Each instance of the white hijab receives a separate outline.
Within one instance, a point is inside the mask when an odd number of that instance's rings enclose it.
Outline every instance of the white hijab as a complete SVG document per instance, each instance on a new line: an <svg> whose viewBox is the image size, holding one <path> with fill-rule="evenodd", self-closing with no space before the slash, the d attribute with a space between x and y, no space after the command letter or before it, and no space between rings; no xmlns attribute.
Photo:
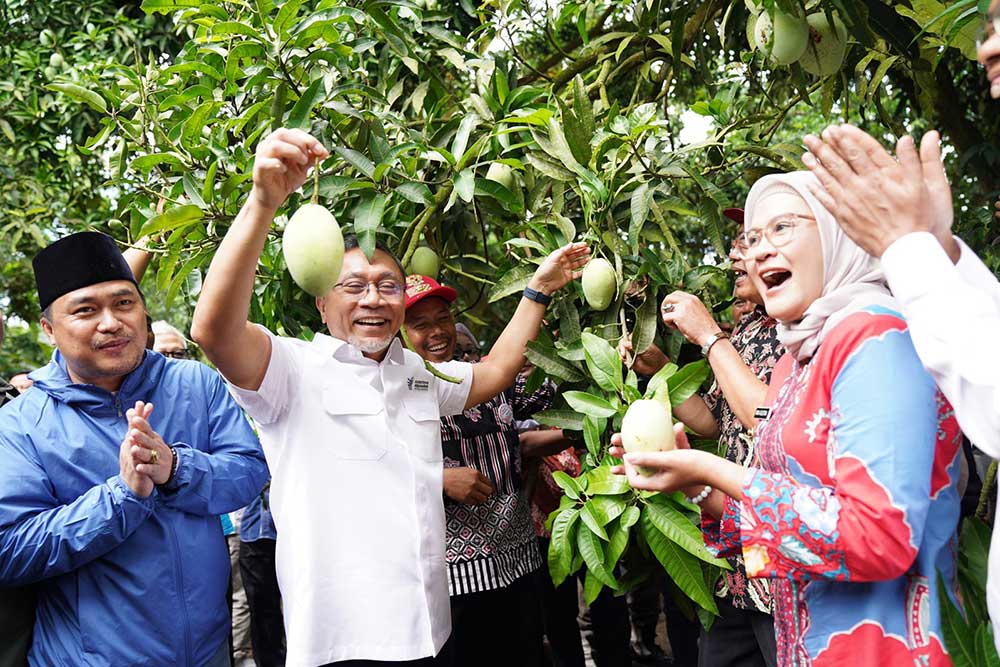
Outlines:
<svg viewBox="0 0 1000 667"><path fill-rule="evenodd" d="M766 196L777 190L796 195L804 200L816 219L821 243L824 274L822 294L807 309L799 321L778 323L778 339L797 361L803 361L813 356L829 332L847 316L867 306L876 305L898 311L898 306L887 288L878 260L869 255L846 236L830 212L825 209L809 190L810 183L819 187L819 181L810 171L800 171L784 174L773 174L760 178L751 189L745 205L745 225L747 229L753 219L755 206Z"/></svg>

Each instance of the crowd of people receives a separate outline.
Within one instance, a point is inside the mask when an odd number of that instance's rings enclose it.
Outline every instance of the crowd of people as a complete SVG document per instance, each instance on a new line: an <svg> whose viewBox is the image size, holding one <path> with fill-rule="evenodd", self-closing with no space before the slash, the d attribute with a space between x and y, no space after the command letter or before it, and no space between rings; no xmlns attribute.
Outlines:
<svg viewBox="0 0 1000 667"><path fill-rule="evenodd" d="M487 356L452 310L459 293L429 276L410 275L381 244L370 257L348 236L340 278L315 306L327 330L308 342L279 335L248 320L257 264L276 214L328 149L302 130L277 129L258 145L250 195L215 253L194 312L190 336L215 369L197 361L186 335L165 322L151 322L140 283L150 255L95 232L72 233L40 251L33 261L43 330L56 349L50 363L0 385L0 623L0 667L98 666L365 665L583 667L582 616L597 667L663 658L655 642L656 620L663 609L676 665L710 667L866 664L950 666L941 620L942 605L962 606L956 582L961 497L973 472L962 435L991 457L1000 457L1000 362L991 338L1000 332L1000 282L952 230L952 203L937 133L899 140L894 155L861 129L843 124L804 138L806 171L766 176L754 183L744 208L725 212L742 228L731 249L736 302L731 330L721 325L696 295L674 291L661 301L662 322L700 348L715 374L711 387L675 408L676 451L627 454L613 436L614 470L638 490L682 493L701 510L706 548L732 565L715 584L719 615L707 630L674 609L661 576L624 598L606 590L582 610L575 577L555 588L546 573L547 517L562 497L554 473L580 474L580 433L540 427L532 415L552 404L556 386L529 381L525 347L537 335L551 297L580 275L592 252L587 243L573 242L544 257ZM996 97L1000 97L1000 18L995 0L978 49ZM671 361L656 345L637 351L625 337L618 351L637 373L648 378ZM987 596L992 618L1000 619L1000 547L993 545ZM688 447L686 432L719 441L719 455Z"/></svg>

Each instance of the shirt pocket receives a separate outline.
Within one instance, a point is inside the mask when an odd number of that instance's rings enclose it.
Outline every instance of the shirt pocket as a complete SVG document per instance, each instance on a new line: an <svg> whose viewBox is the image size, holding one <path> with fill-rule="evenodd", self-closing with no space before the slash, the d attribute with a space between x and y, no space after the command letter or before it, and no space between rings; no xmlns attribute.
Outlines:
<svg viewBox="0 0 1000 667"><path fill-rule="evenodd" d="M387 453L387 430L382 397L370 386L326 386L322 392L322 401L323 409L335 425L325 434L320 435L328 444L329 453L336 459L350 461L378 461Z"/></svg>
<svg viewBox="0 0 1000 667"><path fill-rule="evenodd" d="M406 433L403 438L412 453L423 460L433 462L443 462L443 455L440 436L441 430L440 409L432 394L418 396L408 396L402 401L406 415L412 423L413 429L412 433Z"/></svg>

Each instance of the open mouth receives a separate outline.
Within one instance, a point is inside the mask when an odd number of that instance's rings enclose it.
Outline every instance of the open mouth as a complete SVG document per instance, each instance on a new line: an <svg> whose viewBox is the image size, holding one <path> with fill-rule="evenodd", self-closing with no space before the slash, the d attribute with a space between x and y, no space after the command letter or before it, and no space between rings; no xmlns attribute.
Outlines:
<svg viewBox="0 0 1000 667"><path fill-rule="evenodd" d="M447 350L450 341L446 340L439 342L426 346L427 351L432 354L437 354L442 353Z"/></svg>
<svg viewBox="0 0 1000 667"><path fill-rule="evenodd" d="M734 269L734 281L736 284L740 284L746 280L748 276L747 272L739 269Z"/></svg>
<svg viewBox="0 0 1000 667"><path fill-rule="evenodd" d="M760 273L760 277L768 289L771 290L784 284L791 276L791 272L784 269L770 269Z"/></svg>
<svg viewBox="0 0 1000 667"><path fill-rule="evenodd" d="M389 320L384 318L370 317L365 318L361 318L354 321L354 325L364 330L366 329L371 330L379 329L385 326L389 323Z"/></svg>

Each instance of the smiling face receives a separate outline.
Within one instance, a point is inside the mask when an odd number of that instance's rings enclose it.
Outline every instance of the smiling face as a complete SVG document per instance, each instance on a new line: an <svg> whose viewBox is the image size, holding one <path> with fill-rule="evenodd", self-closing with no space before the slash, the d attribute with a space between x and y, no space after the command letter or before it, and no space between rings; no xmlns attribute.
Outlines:
<svg viewBox="0 0 1000 667"><path fill-rule="evenodd" d="M760 200L754 208L754 216L746 229L761 232L770 224L794 224L790 240L776 248L763 233L756 246L747 252L746 267L751 280L763 299L768 315L782 322L794 322L802 318L806 310L822 293L824 276L823 255L819 231L811 210L802 198L788 193L776 193ZM805 216L809 220L793 216Z"/></svg>
<svg viewBox="0 0 1000 667"><path fill-rule="evenodd" d="M1000 34L993 30L992 17L1000 15L1000 0L994 0L991 4L989 10L989 18L986 25L987 37L979 44L977 52L979 62L985 67L987 79L990 83L991 96L995 99L1000 98Z"/></svg>
<svg viewBox="0 0 1000 667"><path fill-rule="evenodd" d="M405 313L403 288L404 279L392 258L382 250L376 250L371 264L358 247L345 253L341 272L337 284L325 296L315 299L323 320L332 336L349 343L360 349L365 355L378 361L384 358L386 351L403 322ZM383 296L371 283L391 282L399 284L399 294L394 297ZM366 290L360 295L355 296L346 293L340 286L349 281L366 282Z"/></svg>
<svg viewBox="0 0 1000 667"><path fill-rule="evenodd" d="M62 296L52 303L47 312L50 316L42 318L41 325L48 338L59 350L65 360L70 377L76 383L96 385L110 391L116 391L126 375L142 362L147 336L146 312L137 288L132 282L122 280L105 282L78 289Z"/></svg>
<svg viewBox="0 0 1000 667"><path fill-rule="evenodd" d="M410 306L406 312L406 329L415 351L428 362L444 362L453 360L457 337L455 324L448 301L440 297L434 296L425 298Z"/></svg>
<svg viewBox="0 0 1000 667"><path fill-rule="evenodd" d="M746 301L751 303L750 310L754 309L752 304L763 305L763 300L756 287L750 279L746 267L746 263L739 255L734 242L730 251L729 257L732 263L732 268L734 275L734 289L733 296L740 300Z"/></svg>

